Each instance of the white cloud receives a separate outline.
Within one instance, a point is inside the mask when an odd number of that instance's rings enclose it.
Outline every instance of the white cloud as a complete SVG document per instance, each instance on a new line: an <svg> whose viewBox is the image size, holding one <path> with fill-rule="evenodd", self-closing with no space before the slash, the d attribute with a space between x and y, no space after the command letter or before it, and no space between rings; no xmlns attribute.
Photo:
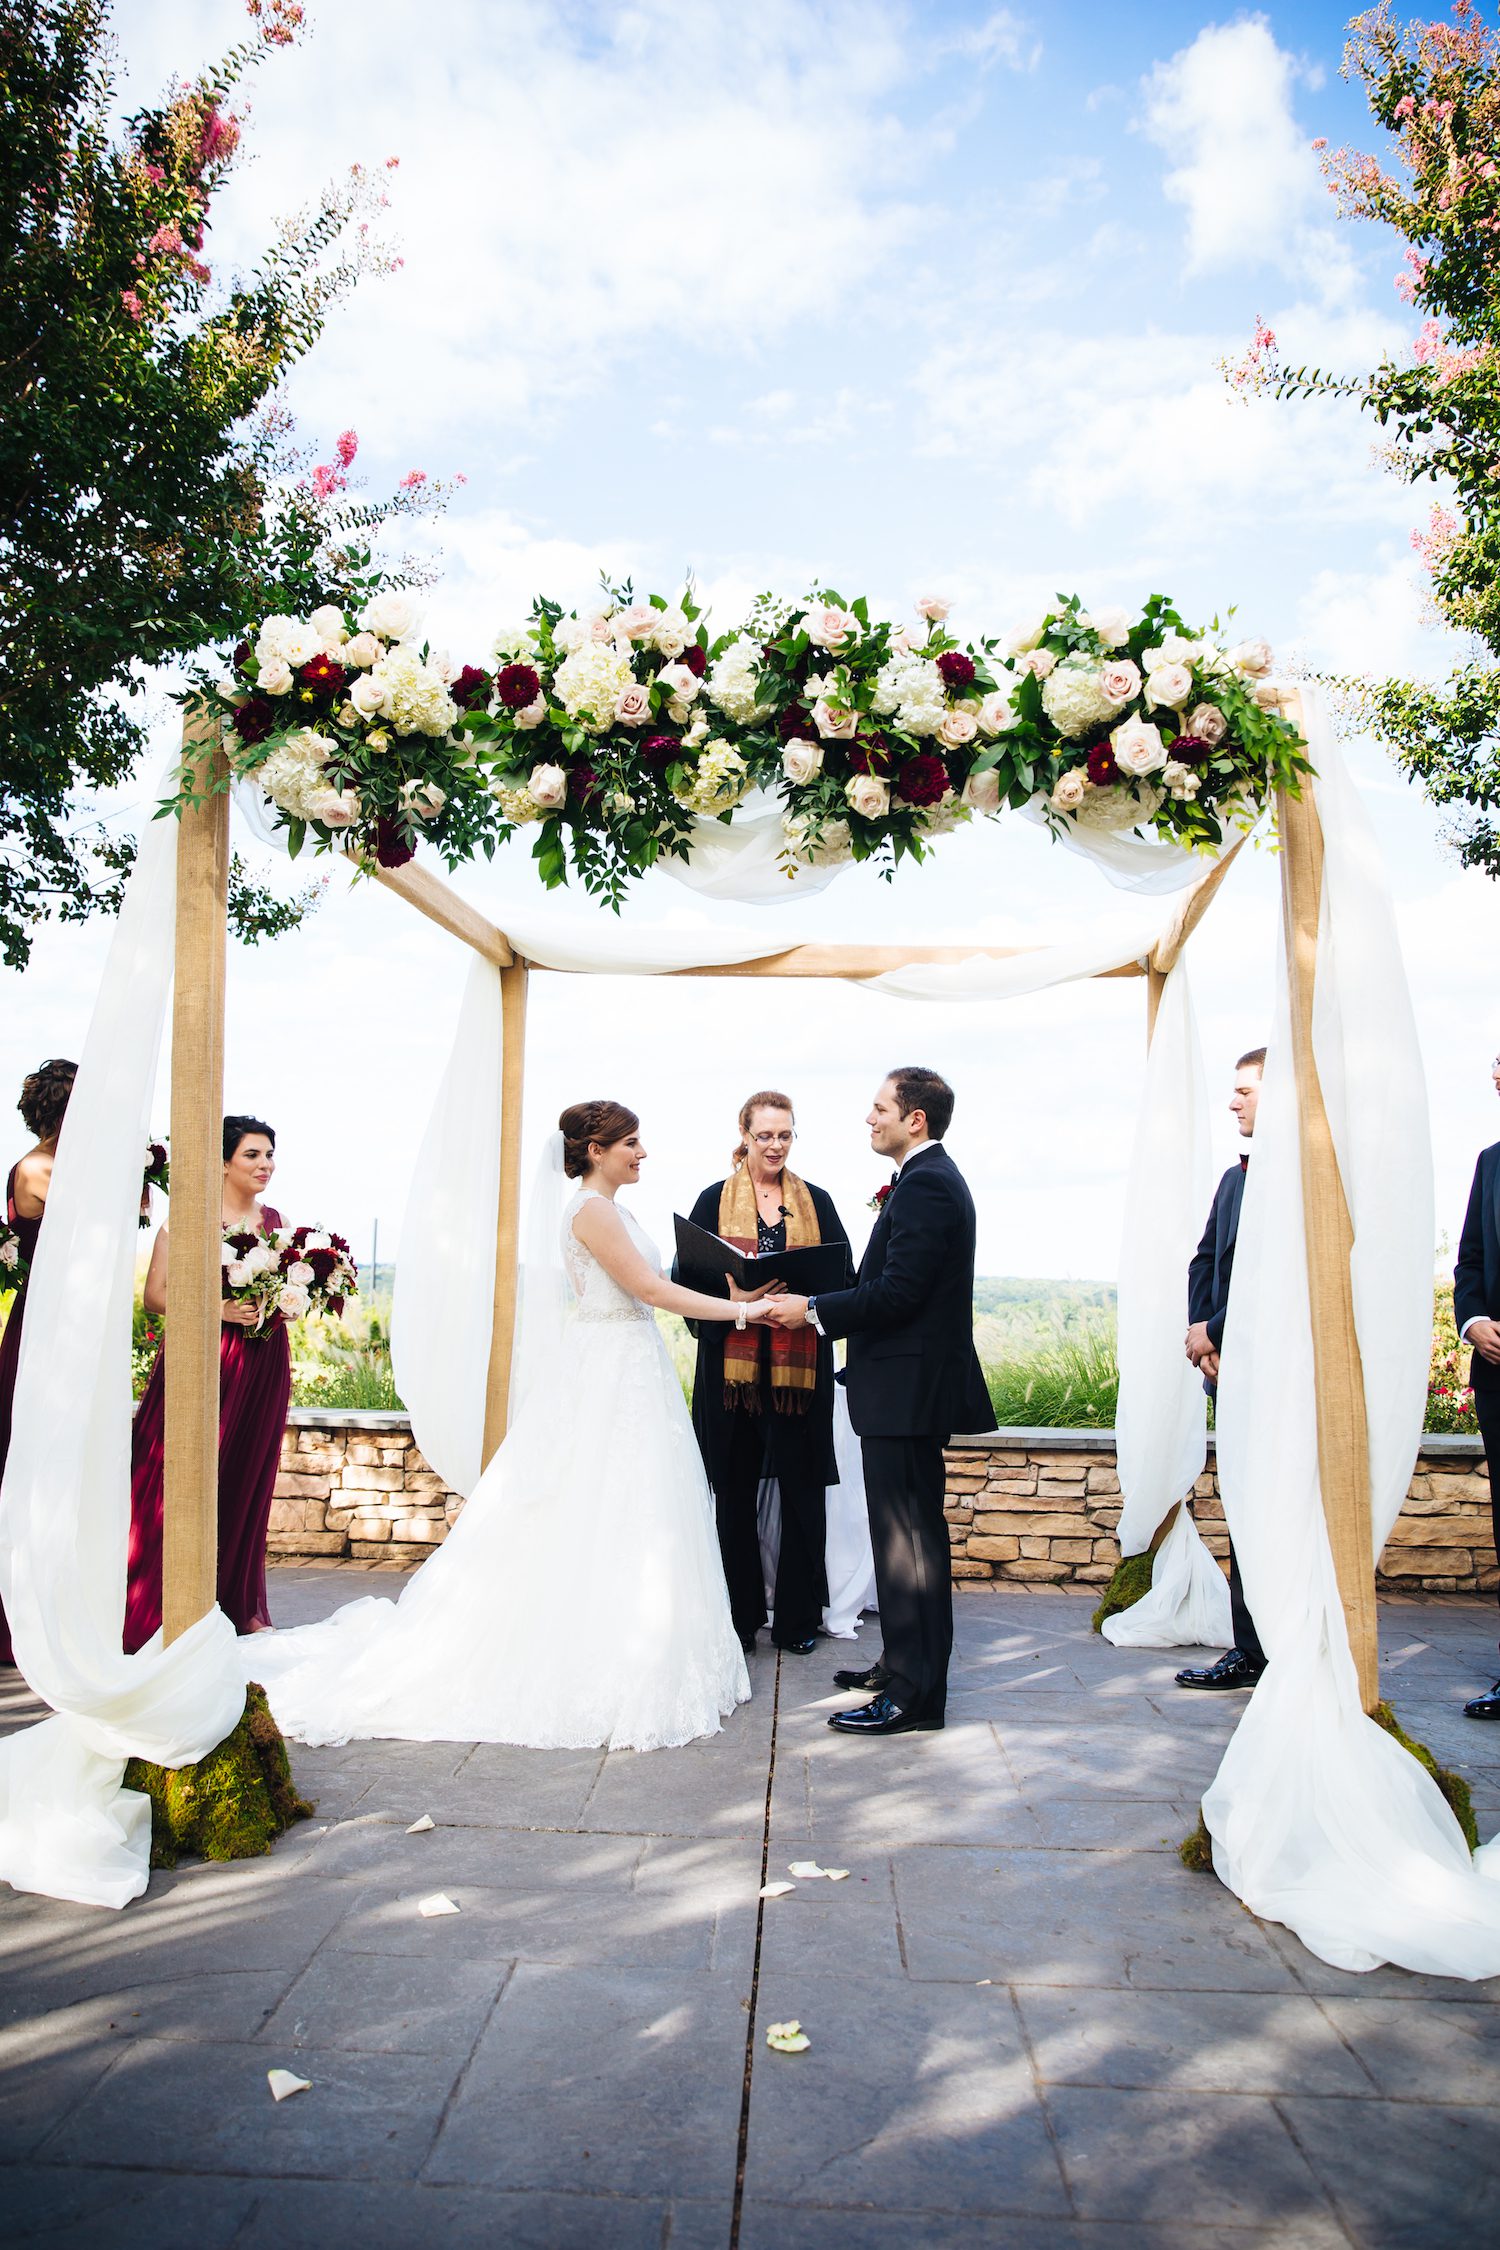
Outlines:
<svg viewBox="0 0 1500 2250"><path fill-rule="evenodd" d="M1016 70L1034 70L1041 58L1042 44L1029 24L1006 8L999 8L977 23L940 40L934 51L937 56L958 55L976 65L982 73L1001 65Z"/></svg>
<svg viewBox="0 0 1500 2250"><path fill-rule="evenodd" d="M1348 297L1355 279L1348 243L1326 219L1328 197L1313 151L1292 110L1292 92L1301 71L1294 57L1279 47L1264 16L1228 25L1210 25L1168 62L1157 65L1144 83L1144 131L1174 161L1164 180L1164 193L1186 210L1189 271L1197 273L1264 265L1296 275L1330 301Z"/></svg>

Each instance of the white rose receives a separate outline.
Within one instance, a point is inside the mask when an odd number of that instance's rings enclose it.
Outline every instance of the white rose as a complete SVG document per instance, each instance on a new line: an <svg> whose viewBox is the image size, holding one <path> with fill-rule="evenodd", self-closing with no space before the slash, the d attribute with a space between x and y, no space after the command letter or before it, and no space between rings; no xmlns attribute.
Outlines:
<svg viewBox="0 0 1500 2250"><path fill-rule="evenodd" d="M952 603L946 598L929 594L919 597L915 605L916 614L932 622L942 622L948 617Z"/></svg>
<svg viewBox="0 0 1500 2250"><path fill-rule="evenodd" d="M852 856L851 832L847 822L822 815L792 814L783 821L783 834L787 848L794 857L812 866L838 865Z"/></svg>
<svg viewBox="0 0 1500 2250"><path fill-rule="evenodd" d="M318 636L324 646L336 648L341 646L346 637L344 613L337 605L327 604L314 611L308 621L310 627Z"/></svg>
<svg viewBox="0 0 1500 2250"><path fill-rule="evenodd" d="M447 801L446 792L435 783L412 783L403 788L401 799L402 807L419 820L425 821L434 818Z"/></svg>
<svg viewBox="0 0 1500 2250"><path fill-rule="evenodd" d="M667 688L672 700L685 706L691 704L699 694L701 685L700 678L684 665L673 662L664 665L658 674L658 681Z"/></svg>
<svg viewBox="0 0 1500 2250"><path fill-rule="evenodd" d="M316 1278L314 1269L304 1261L297 1260L287 1269L286 1278L288 1283L301 1288L308 1288Z"/></svg>
<svg viewBox="0 0 1500 2250"><path fill-rule="evenodd" d="M309 1297L307 1289L287 1284L279 1290L276 1301L277 1309L285 1319L296 1320L303 1318L309 1309Z"/></svg>
<svg viewBox="0 0 1500 2250"><path fill-rule="evenodd" d="M681 656L687 645L689 636L658 628L652 639L651 645L664 657L670 660L674 660Z"/></svg>
<svg viewBox="0 0 1500 2250"><path fill-rule="evenodd" d="M308 808L312 817L331 828L349 827L358 818L361 810L361 802L357 792L350 790L342 792L328 788L314 792L308 800Z"/></svg>
<svg viewBox="0 0 1500 2250"><path fill-rule="evenodd" d="M225 1269L225 1278L230 1289L239 1289L245 1287L252 1277L248 1264L243 1260L232 1257Z"/></svg>
<svg viewBox="0 0 1500 2250"><path fill-rule="evenodd" d="M983 697L976 715L979 731L990 737L1010 729L1016 724L1016 715L1012 706L1013 676L1009 676L1011 685L1004 681L997 689Z"/></svg>
<svg viewBox="0 0 1500 2250"><path fill-rule="evenodd" d="M822 770L825 754L822 746L800 738L795 738L787 743L782 754L782 766L788 780L797 786L803 786L812 781Z"/></svg>
<svg viewBox="0 0 1500 2250"><path fill-rule="evenodd" d="M1186 665L1179 663L1167 663L1148 672L1145 683L1146 700L1151 706L1179 709L1192 693L1193 685L1192 674Z"/></svg>
<svg viewBox="0 0 1500 2250"><path fill-rule="evenodd" d="M1131 622L1129 612L1122 608L1103 608L1091 613L1093 629L1105 648L1116 648L1124 645L1128 639Z"/></svg>
<svg viewBox="0 0 1500 2250"><path fill-rule="evenodd" d="M1170 758L1162 769L1161 779L1173 798L1179 801L1191 800L1197 795L1201 786L1201 777L1190 768Z"/></svg>
<svg viewBox="0 0 1500 2250"><path fill-rule="evenodd" d="M999 811L1000 787L998 771L992 768L982 773L972 775L965 784L962 793L962 801L976 811L987 814Z"/></svg>
<svg viewBox="0 0 1500 2250"><path fill-rule="evenodd" d="M255 641L255 654L259 666L279 656L294 670L322 652L322 639L307 623L289 615L279 614L266 618Z"/></svg>
<svg viewBox="0 0 1500 2250"><path fill-rule="evenodd" d="M1126 658L1107 661L1100 669L1099 680L1102 693L1115 705L1122 706L1134 698L1139 692L1142 684L1141 673L1133 661Z"/></svg>
<svg viewBox="0 0 1500 2250"><path fill-rule="evenodd" d="M890 804L890 788L888 782L872 774L853 776L847 783L845 789L846 800L855 813L868 820L879 819L888 813Z"/></svg>
<svg viewBox="0 0 1500 2250"><path fill-rule="evenodd" d="M560 620L553 630L553 646L565 656L574 653L590 637L587 623L574 614ZM501 650L497 643L496 655L500 656Z"/></svg>
<svg viewBox="0 0 1500 2250"><path fill-rule="evenodd" d="M1186 731L1212 746L1217 746L1223 739L1227 731L1227 722L1221 710L1214 704L1204 702L1194 707L1187 720Z"/></svg>
<svg viewBox="0 0 1500 2250"><path fill-rule="evenodd" d="M1272 667L1273 655L1269 644L1263 639L1252 639L1241 643L1230 652L1230 660L1239 671L1253 677L1261 677L1269 673Z"/></svg>
<svg viewBox="0 0 1500 2250"><path fill-rule="evenodd" d="M539 694L529 705L514 713L514 724L516 728L529 731L540 725L546 716L546 703L544 695Z"/></svg>
<svg viewBox="0 0 1500 2250"><path fill-rule="evenodd" d="M651 717L650 693L648 688L637 683L624 690L617 701L615 715L619 723L634 727L644 725Z"/></svg>
<svg viewBox="0 0 1500 2250"><path fill-rule="evenodd" d="M349 690L349 699L362 718L371 719L385 714L388 707L388 697L385 685L371 673L366 672L355 681Z"/></svg>
<svg viewBox="0 0 1500 2250"><path fill-rule="evenodd" d="M1028 671L1045 681L1055 669L1058 661L1056 655L1050 650L1038 648L1021 655L1019 669Z"/></svg>
<svg viewBox="0 0 1500 2250"><path fill-rule="evenodd" d="M267 695L276 696L288 693L293 685L293 673L289 664L281 656L273 656L260 663L258 684L261 691Z"/></svg>
<svg viewBox="0 0 1500 2250"><path fill-rule="evenodd" d="M978 730L976 717L964 708L954 708L946 712L936 731L937 739L947 747L958 748L974 740Z"/></svg>
<svg viewBox="0 0 1500 2250"><path fill-rule="evenodd" d="M649 639L653 636L659 614L649 602L636 602L619 611L612 620L614 638L624 637L633 640Z"/></svg>
<svg viewBox="0 0 1500 2250"><path fill-rule="evenodd" d="M303 1246L309 1251L316 1250L329 1249L333 1247L330 1237L325 1231L308 1232Z"/></svg>
<svg viewBox="0 0 1500 2250"><path fill-rule="evenodd" d="M1077 768L1062 775L1055 786L1048 800L1049 805L1056 811L1067 813L1076 811L1083 802L1089 785L1085 773Z"/></svg>
<svg viewBox="0 0 1500 2250"><path fill-rule="evenodd" d="M812 716L819 734L826 739L843 740L853 739L858 729L858 712L849 707L833 704L820 697L813 707Z"/></svg>
<svg viewBox="0 0 1500 2250"><path fill-rule="evenodd" d="M669 659L677 656L692 636L692 625L681 607L669 607L653 612L654 624L650 637L657 649Z"/></svg>
<svg viewBox="0 0 1500 2250"><path fill-rule="evenodd" d="M1158 727L1137 717L1133 717L1114 729L1110 738L1116 762L1122 772L1139 777L1159 771L1166 761L1167 751Z"/></svg>
<svg viewBox="0 0 1500 2250"><path fill-rule="evenodd" d="M1006 636L1002 646L1003 654L1009 658L1035 650L1043 637L1047 621L1046 617L1036 617L1015 628Z"/></svg>
<svg viewBox="0 0 1500 2250"><path fill-rule="evenodd" d="M340 652L341 662L357 668L367 668L373 665L383 652L380 642L371 632L360 632L346 642Z"/></svg>
<svg viewBox="0 0 1500 2250"><path fill-rule="evenodd" d="M391 641L405 640L413 634L420 614L420 606L414 595L404 590L388 589L375 597L360 613L358 621L361 629Z"/></svg>
<svg viewBox="0 0 1500 2250"><path fill-rule="evenodd" d="M859 636L859 620L850 612L830 604L811 610L801 618L800 627L814 644L827 649L830 653L837 652Z"/></svg>
<svg viewBox="0 0 1500 2250"><path fill-rule="evenodd" d="M565 769L554 764L539 764L531 770L526 787L533 801L544 809L556 809L564 804L567 792L567 775Z"/></svg>
<svg viewBox="0 0 1500 2250"><path fill-rule="evenodd" d="M236 1263L236 1253L230 1244L224 1243L221 1249L221 1263L226 1269Z"/></svg>

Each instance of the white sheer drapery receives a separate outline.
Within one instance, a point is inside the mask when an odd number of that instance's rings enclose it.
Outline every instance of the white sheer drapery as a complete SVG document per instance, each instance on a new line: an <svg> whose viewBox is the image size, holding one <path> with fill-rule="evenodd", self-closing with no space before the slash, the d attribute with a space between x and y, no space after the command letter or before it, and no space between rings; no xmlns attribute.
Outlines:
<svg viewBox="0 0 1500 2250"><path fill-rule="evenodd" d="M0 1586L24 1677L56 1715L0 1743L0 1874L13 1888L119 1908L148 1885L150 1800L121 1786L129 1756L178 1767L203 1757L234 1727L244 1706L244 1688L231 1622L216 1608L165 1649L159 1633L135 1656L122 1654L131 1446L130 1339L142 1148L147 1138L174 947L177 823L167 819L148 826L127 890L69 1105L27 1295L10 1446L0 1498Z"/></svg>
<svg viewBox="0 0 1500 2250"><path fill-rule="evenodd" d="M1218 1872L1253 1911L1287 1924L1313 1953L1343 1969L1368 1969L1387 1961L1417 1971L1476 1978L1500 1973L1500 1900L1494 1844L1475 1863L1437 1787L1416 1760L1363 1713L1322 1511L1296 1096L1285 958L1239 1231L1218 1398L1217 1445L1221 1491L1252 1611L1270 1659L1203 1804ZM1429 1357L1433 1225L1432 1174L1422 1062L1389 895L1370 826L1314 691L1303 696L1326 853L1314 996L1314 1049L1355 1237L1351 1268L1369 1431L1374 1564L1401 1508L1421 1434Z"/></svg>

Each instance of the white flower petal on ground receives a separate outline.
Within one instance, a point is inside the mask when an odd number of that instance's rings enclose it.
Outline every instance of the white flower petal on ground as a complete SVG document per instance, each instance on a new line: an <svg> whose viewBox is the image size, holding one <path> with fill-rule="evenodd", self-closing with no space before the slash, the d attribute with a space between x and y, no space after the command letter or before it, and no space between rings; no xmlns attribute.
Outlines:
<svg viewBox="0 0 1500 2250"><path fill-rule="evenodd" d="M802 2032L799 2020L793 2020L768 2026L766 2036L766 2044L777 2052L794 2053L807 2050L811 2043L806 2034Z"/></svg>
<svg viewBox="0 0 1500 2250"><path fill-rule="evenodd" d="M267 2073L268 2084L274 2100L278 2103L302 2091L310 2090L312 2082L282 2068L270 2068Z"/></svg>
<svg viewBox="0 0 1500 2250"><path fill-rule="evenodd" d="M425 1918L432 1918L449 1915L454 1915L460 1912L459 1906L444 1893L434 1893L418 1902L418 1913Z"/></svg>
<svg viewBox="0 0 1500 2250"><path fill-rule="evenodd" d="M770 1899L789 1894L795 1890L796 1886L792 1881L773 1880L762 1887L757 1894L760 1899Z"/></svg>
<svg viewBox="0 0 1500 2250"><path fill-rule="evenodd" d="M405 1829L406 1834L411 1835L432 1831L436 1825L429 1813L425 1813Z"/></svg>

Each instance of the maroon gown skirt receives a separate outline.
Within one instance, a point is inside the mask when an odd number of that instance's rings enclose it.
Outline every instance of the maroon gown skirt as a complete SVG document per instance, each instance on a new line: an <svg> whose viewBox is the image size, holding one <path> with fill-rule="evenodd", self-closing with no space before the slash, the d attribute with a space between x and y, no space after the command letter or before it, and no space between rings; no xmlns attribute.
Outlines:
<svg viewBox="0 0 1500 2250"><path fill-rule="evenodd" d="M23 1282L13 1301L0 1346L0 1479L3 1473L11 1436L13 1405L23 1325L27 1285ZM19 1237L21 1254L29 1266L35 1256L42 1219L26 1220L18 1214L14 1201L15 1166L11 1168L6 1185L6 1218ZM10 1629L0 1601L0 1665L13 1666L14 1658Z"/></svg>
<svg viewBox="0 0 1500 2250"><path fill-rule="evenodd" d="M266 1586L266 1537L291 1388L291 1366L287 1329L282 1325L256 1337L240 1326L221 1326L220 1361L221 1387L217 1591L219 1605L240 1634L269 1623ZM123 1643L126 1654L139 1651L161 1625L165 1362L167 1343L162 1346L137 1409L133 1433L129 1559Z"/></svg>

